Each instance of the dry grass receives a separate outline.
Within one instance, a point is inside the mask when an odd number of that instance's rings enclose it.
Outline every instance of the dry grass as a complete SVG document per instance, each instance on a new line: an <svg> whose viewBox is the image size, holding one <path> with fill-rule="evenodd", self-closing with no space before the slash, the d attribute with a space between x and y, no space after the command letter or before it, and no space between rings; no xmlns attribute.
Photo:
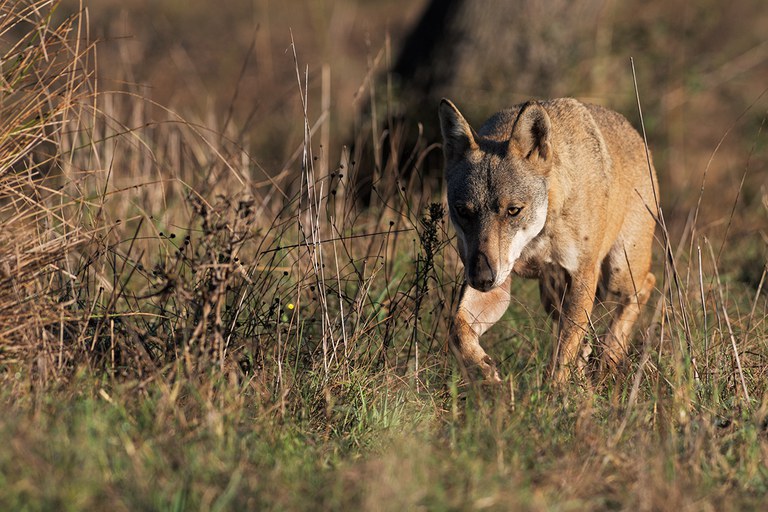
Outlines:
<svg viewBox="0 0 768 512"><path fill-rule="evenodd" d="M0 34L2 38L2 75L0 109L0 208L3 229L0 238L0 321L2 356L6 362L36 359L38 368L44 373L55 364L55 353L61 349L57 339L45 328L62 317L65 307L49 290L67 273L66 256L85 241L87 230L67 215L72 200L59 189L56 170L61 156L58 149L72 113L92 97L90 48L81 43L85 40L79 15L75 15L56 25L50 24L52 2L3 2L0 6ZM44 357L37 349L42 343L46 348Z"/></svg>

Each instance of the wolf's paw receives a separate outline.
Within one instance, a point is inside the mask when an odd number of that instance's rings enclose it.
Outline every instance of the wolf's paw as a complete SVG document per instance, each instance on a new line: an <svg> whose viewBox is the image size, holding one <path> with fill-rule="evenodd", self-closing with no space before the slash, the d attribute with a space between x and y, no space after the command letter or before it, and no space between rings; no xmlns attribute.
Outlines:
<svg viewBox="0 0 768 512"><path fill-rule="evenodd" d="M590 386L590 373L588 373L586 364L577 364L567 365L559 364L552 373L552 379L555 387L560 388L564 388L569 384L577 384L579 387Z"/></svg>
<svg viewBox="0 0 768 512"><path fill-rule="evenodd" d="M500 377L495 364L491 358L487 354L479 365L486 381L493 384L500 384L502 381Z"/></svg>
<svg viewBox="0 0 768 512"><path fill-rule="evenodd" d="M571 369L566 365L559 364L553 373L553 381L556 386L561 387L568 383L571 376Z"/></svg>
<svg viewBox="0 0 768 512"><path fill-rule="evenodd" d="M615 349L611 350L607 349L603 351L600 359L599 372L603 377L611 376L618 373L622 370L627 357L623 351Z"/></svg>

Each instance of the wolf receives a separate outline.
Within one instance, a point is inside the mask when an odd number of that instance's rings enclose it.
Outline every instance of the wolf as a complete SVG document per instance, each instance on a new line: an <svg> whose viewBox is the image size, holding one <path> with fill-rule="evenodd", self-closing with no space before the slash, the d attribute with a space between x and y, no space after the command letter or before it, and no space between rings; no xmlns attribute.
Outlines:
<svg viewBox="0 0 768 512"><path fill-rule="evenodd" d="M556 337L551 376L558 385L568 381L575 371L582 375L593 348L585 338L590 326L590 315L596 300L613 306L612 319L602 346L599 365L607 373L622 365L628 350L632 328L657 282L650 270L658 201L658 187L655 169L641 136L622 115L608 109L567 98L529 102L495 113L476 132L449 99L443 99L439 106L450 220L455 228L465 281L449 335L449 344L466 376L466 368L478 366L487 381L501 382L496 366L478 342L481 335L501 317L511 301L510 290L513 275L539 280L540 300L553 321Z"/></svg>

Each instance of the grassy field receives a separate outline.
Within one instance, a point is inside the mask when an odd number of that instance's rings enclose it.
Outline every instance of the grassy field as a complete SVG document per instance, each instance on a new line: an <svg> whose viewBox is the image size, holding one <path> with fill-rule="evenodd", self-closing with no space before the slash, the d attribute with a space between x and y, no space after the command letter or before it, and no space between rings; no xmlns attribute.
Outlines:
<svg viewBox="0 0 768 512"><path fill-rule="evenodd" d="M655 254L656 289L637 328L631 364L618 376L555 387L545 377L553 349L551 329L532 282L515 282L511 311L483 339L505 380L501 388L463 381L445 342L462 275L436 169L425 168L437 141L398 139L398 125L382 123L398 153L380 146L376 128L357 132L352 156L340 149L352 115L332 115L321 67L310 77L298 43L279 56L290 60L293 75L281 80L284 107L266 108L268 124L197 90L209 105L200 111L121 73L145 69L128 53L118 60L93 42L85 14L45 0L0 2L1 95L0 100L0 390L0 510L676 510L760 510L768 493L768 305L765 280L768 207L765 173L768 151L764 127L767 99L757 90L748 109L720 117L716 139L691 149L690 161L710 161L694 180L659 171L668 230L658 227ZM369 206L356 201L355 178L369 161L382 168ZM359 81L344 85L345 92L380 78L358 63ZM304 23L322 24L326 13L320 7ZM593 319L599 334L607 313L597 310ZM670 145L654 148L671 166ZM200 20L198 5L190 2L189 19ZM235 75L230 85L236 91L248 81ZM748 134L734 142L730 131ZM269 129L280 117L287 126Z"/></svg>

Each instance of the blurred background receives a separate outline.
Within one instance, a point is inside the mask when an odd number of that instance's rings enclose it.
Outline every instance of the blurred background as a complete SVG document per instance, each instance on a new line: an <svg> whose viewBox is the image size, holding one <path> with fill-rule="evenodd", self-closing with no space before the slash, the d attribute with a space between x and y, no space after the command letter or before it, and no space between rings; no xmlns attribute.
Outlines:
<svg viewBox="0 0 768 512"><path fill-rule="evenodd" d="M436 106L441 96L451 97L475 126L496 110L532 98L571 96L619 110L640 128L630 58L634 60L646 129L661 181L664 204L672 224L683 226L698 202L703 178L707 179L699 218L717 225L727 221L735 203L738 232L754 234L764 225L765 171L768 160L764 130L768 100L768 7L763 0L702 1L672 0L628 0L541 1L397 0L385 2L366 0L230 0L221 4L203 0L92 0L84 3L90 18L91 38L98 41L98 72L100 90L129 90L170 108L188 119L246 141L250 152L267 171L278 174L303 141L303 116L299 79L306 86L308 122L326 125L324 157L338 163L343 145L356 145L363 161L367 153L359 146L379 143L396 130L412 142L423 129L421 148L438 141ZM426 158L420 171L439 177L440 158ZM66 0L69 10L81 6L76 0ZM381 173L385 164L369 162ZM408 152L408 144L391 150Z"/></svg>

